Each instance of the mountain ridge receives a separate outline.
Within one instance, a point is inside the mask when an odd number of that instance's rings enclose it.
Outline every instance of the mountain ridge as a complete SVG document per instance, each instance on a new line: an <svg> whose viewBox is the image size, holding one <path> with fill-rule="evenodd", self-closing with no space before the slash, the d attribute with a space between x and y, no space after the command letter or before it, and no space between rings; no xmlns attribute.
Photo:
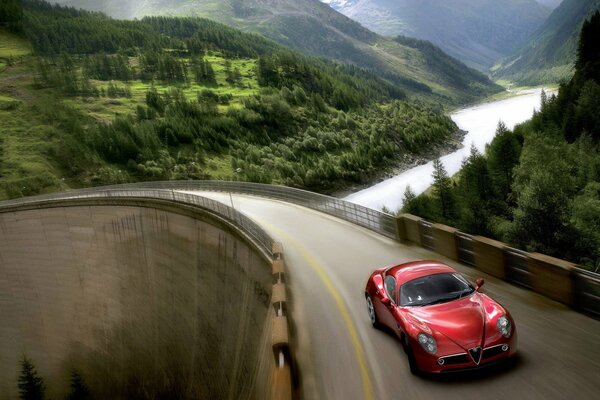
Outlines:
<svg viewBox="0 0 600 400"><path fill-rule="evenodd" d="M427 57L418 49L405 46L391 39L380 36L317 0L244 0L204 0L198 1L176 0L145 0L140 2L108 0L99 1L85 0L54 0L60 4L105 12L114 17L125 18L140 18L146 15L196 16L213 19L245 31L256 32L290 48L312 55L325 57L352 64L369 70L398 85L405 91L418 97L425 97L446 103L459 104L467 103L500 90L485 76L463 65L458 69L464 78L461 85L456 85L457 80L440 76L428 66ZM435 57L449 57L441 52Z"/></svg>
<svg viewBox="0 0 600 400"><path fill-rule="evenodd" d="M554 83L570 78L573 73L579 34L585 19L596 10L600 9L600 0L564 0L552 13L546 21L532 36L529 41L511 55L501 60L499 64L494 67L492 76L496 79L504 79L527 85L534 85L548 83Z"/></svg>
<svg viewBox="0 0 600 400"><path fill-rule="evenodd" d="M449 0L442 2L431 0L321 0L345 15L359 22L368 28L382 35L389 36L403 35L430 41L450 55L479 70L487 70L497 60L510 54L516 47L525 42L528 38L550 13L550 9L534 0Z"/></svg>

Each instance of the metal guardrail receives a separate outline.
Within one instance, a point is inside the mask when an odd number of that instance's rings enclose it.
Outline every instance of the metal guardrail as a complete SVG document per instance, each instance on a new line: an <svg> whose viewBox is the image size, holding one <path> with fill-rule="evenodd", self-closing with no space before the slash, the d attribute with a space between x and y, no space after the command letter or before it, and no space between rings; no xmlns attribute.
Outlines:
<svg viewBox="0 0 600 400"><path fill-rule="evenodd" d="M600 274L587 271L578 268L574 271L575 289L575 303L576 307L600 319Z"/></svg>
<svg viewBox="0 0 600 400"><path fill-rule="evenodd" d="M232 181L163 181L147 183L143 182L132 184L111 186L105 187L114 189L127 188L149 188L156 189L160 188L172 190L221 192L245 194L279 200L313 209L339 218L366 228L393 239L398 239L398 230L396 218L392 215L329 196L284 186Z"/></svg>
<svg viewBox="0 0 600 400"><path fill-rule="evenodd" d="M433 235L432 229L432 225L429 221L421 220L419 223L419 231L421 239L421 245L427 249L435 251L435 241Z"/></svg>
<svg viewBox="0 0 600 400"><path fill-rule="evenodd" d="M475 266L475 259L473 241L472 236L461 232L457 232L456 234L458 250L458 255L459 261L467 265L471 266Z"/></svg>
<svg viewBox="0 0 600 400"><path fill-rule="evenodd" d="M263 250L267 255L271 256L273 240L260 226L248 217L232 208L220 202L197 195L178 192L173 190L159 189L115 189L97 188L66 192L59 194L32 197L8 201L0 203L0 212L19 206L50 206L58 201L65 200L90 199L132 199L165 200L201 208L219 216L234 225L243 232Z"/></svg>
<svg viewBox="0 0 600 400"><path fill-rule="evenodd" d="M509 247L505 247L506 267L506 277L508 281L518 284L529 289L533 289L531 278L531 273L529 270L527 262L528 254L527 252Z"/></svg>
<svg viewBox="0 0 600 400"><path fill-rule="evenodd" d="M398 230L396 218L392 215L329 196L284 186L232 181L173 181L143 182L82 189L6 201L0 203L0 208L24 204L28 202L54 200L92 195L109 190L116 194L116 191L147 190L155 191L160 190L172 191L175 195L179 191L202 191L236 193L256 196L279 200L313 209L339 218L366 228L393 239L398 240Z"/></svg>
<svg viewBox="0 0 600 400"><path fill-rule="evenodd" d="M0 202L0 212L4 208L37 202L80 197L101 197L100 193L105 192L117 197L117 193L146 194L151 197L177 201L202 207L220 215L241 228L265 250L273 240L255 223L244 215L221 203L196 195L176 192L180 191L205 191L235 193L264 197L299 205L329 214L366 228L393 239L399 240L397 222L394 216L328 196L282 186L230 181L164 181L110 186L78 190ZM576 307L596 316L600 316L600 274L594 273L577 268L573 272L577 290ZM527 264L528 252L508 247L505 250L507 280L533 290L531 275ZM474 266L474 254L471 236L459 231L457 238L460 262ZM432 232L432 224L422 219L419 224L422 246L435 251L435 243Z"/></svg>

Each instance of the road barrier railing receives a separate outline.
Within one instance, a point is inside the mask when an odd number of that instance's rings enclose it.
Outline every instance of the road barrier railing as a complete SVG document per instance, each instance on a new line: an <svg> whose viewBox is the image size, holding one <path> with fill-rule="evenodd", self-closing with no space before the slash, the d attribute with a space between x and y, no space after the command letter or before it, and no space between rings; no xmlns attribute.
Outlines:
<svg viewBox="0 0 600 400"><path fill-rule="evenodd" d="M600 319L600 274L585 270L570 262L541 254L528 252L511 247L504 243L484 237L469 235L441 224L433 224L419 217L408 214L403 214L398 217L398 230L401 240L411 242L478 269L493 276L527 288Z"/></svg>
<svg viewBox="0 0 600 400"><path fill-rule="evenodd" d="M533 290L531 275L528 261L529 257L529 253L521 250L506 246L504 250L506 255L505 258L505 267L504 276L508 281Z"/></svg>
<svg viewBox="0 0 600 400"><path fill-rule="evenodd" d="M423 220L419 220L419 226L420 242L421 246L431 250L434 250L435 243L432 230L432 225L430 222Z"/></svg>
<svg viewBox="0 0 600 400"><path fill-rule="evenodd" d="M232 181L165 181L159 182L129 184L125 187L134 188L161 188L186 191L202 191L234 193L264 197L283 201L302 206L334 216L347 221L366 228L393 239L399 239L397 222L394 216L336 198L307 191L284 186ZM121 184L112 188L121 188Z"/></svg>
<svg viewBox="0 0 600 400"><path fill-rule="evenodd" d="M475 266L475 255L473 237L474 236L458 231L454 234L456 235L457 245L458 261L470 266Z"/></svg>
<svg viewBox="0 0 600 400"><path fill-rule="evenodd" d="M574 300L577 308L595 316L600 317L600 274L593 273L585 270L577 269L574 271L575 283L575 298Z"/></svg>
<svg viewBox="0 0 600 400"><path fill-rule="evenodd" d="M271 256L273 240L262 227L242 213L220 202L197 195L164 189L140 189L132 188L128 189L122 188L117 189L98 188L94 189L87 189L40 196L30 197L2 202L0 204L0 212L5 212L14 209L22 209L27 206L36 208L51 207L59 202L81 199L141 199L164 200L175 203L179 203L204 209L224 219L234 225L249 237L266 255Z"/></svg>
<svg viewBox="0 0 600 400"><path fill-rule="evenodd" d="M279 242L275 242L272 249L273 259L272 269L273 279L273 283L271 303L273 307L274 315L272 322L272 346L275 359L275 368L273 376L273 380L271 400L291 400L293 396L293 391L296 374L295 365L293 361L290 328L293 322L290 315L289 296L287 285L286 272L283 245Z"/></svg>
<svg viewBox="0 0 600 400"><path fill-rule="evenodd" d="M336 198L307 191L283 186L233 181L162 181L160 182L143 182L130 184L116 185L76 190L52 194L12 200L0 203L0 207L11 205L15 205L34 200L39 201L43 200L62 199L66 196L82 196L109 190L145 190L190 191L201 191L233 193L264 197L283 201L302 206L334 216L366 228L393 239L399 239L397 220L394 216Z"/></svg>
<svg viewBox="0 0 600 400"><path fill-rule="evenodd" d="M283 186L231 181L165 181L161 182L147 182L86 189L13 200L0 203L0 210L26 203L48 201L70 197L125 195L127 191L133 195L145 193L149 196L155 195L175 201L190 202L225 216L233 223L238 225L264 248L269 247L270 239L259 226L233 209L218 202L183 192L214 192L237 193L279 200L317 210L366 228L393 239L409 241L480 269L485 272L541 293L599 317L600 304L598 286L600 274L585 271L570 263L546 256L531 254L491 239L468 235L453 228L431 223L419 217L406 214L397 217L328 196Z"/></svg>

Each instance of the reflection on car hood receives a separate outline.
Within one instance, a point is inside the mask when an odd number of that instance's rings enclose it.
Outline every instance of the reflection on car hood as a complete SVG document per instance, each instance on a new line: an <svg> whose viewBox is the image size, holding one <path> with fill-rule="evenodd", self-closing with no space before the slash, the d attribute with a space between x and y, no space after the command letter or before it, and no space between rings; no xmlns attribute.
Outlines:
<svg viewBox="0 0 600 400"><path fill-rule="evenodd" d="M435 305L411 308L410 313L415 317L427 324L430 328L442 334L463 348L467 349L481 345L483 341L485 321L485 310L483 306L481 296L477 293L466 298Z"/></svg>

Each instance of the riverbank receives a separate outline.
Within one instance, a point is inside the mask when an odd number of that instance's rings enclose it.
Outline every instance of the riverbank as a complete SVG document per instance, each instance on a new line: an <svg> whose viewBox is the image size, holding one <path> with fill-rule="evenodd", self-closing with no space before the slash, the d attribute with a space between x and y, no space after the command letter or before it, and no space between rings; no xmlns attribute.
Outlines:
<svg viewBox="0 0 600 400"><path fill-rule="evenodd" d="M464 147L463 141L468 132L464 130L457 129L449 139L434 145L426 152L419 154L406 153L401 156L396 166L386 169L375 175L367 182L360 184L354 184L344 189L335 190L328 195L339 198L343 198L391 178L420 165L424 165L432 160L439 158L457 151Z"/></svg>
<svg viewBox="0 0 600 400"><path fill-rule="evenodd" d="M399 210L402 206L404 192L409 185L416 194L424 193L433 181L432 174L433 170L432 159L440 158L450 176L459 171L463 160L469 153L472 144L481 152L485 152L485 147L494 137L498 122L502 121L509 129L513 129L515 125L530 119L534 111L539 108L542 88L537 88L514 93L515 95L505 99L493 101L488 100L474 106L464 108L454 112L450 115L455 124L464 132L468 133L463 136L461 145L455 150L448 147L442 156L429 152L415 165L383 180L374 180L372 185L346 195L344 199L351 202L375 209ZM552 89L546 92L553 93Z"/></svg>

